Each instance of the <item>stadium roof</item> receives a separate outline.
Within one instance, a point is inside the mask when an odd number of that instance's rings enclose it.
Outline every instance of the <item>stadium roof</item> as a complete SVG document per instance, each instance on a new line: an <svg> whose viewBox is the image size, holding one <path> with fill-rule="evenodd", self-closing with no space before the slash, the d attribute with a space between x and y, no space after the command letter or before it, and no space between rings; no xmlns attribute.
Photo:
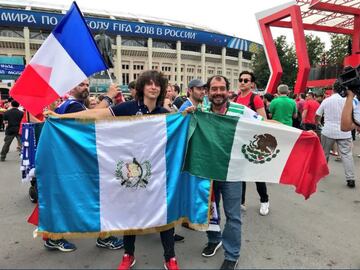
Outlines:
<svg viewBox="0 0 360 270"><path fill-rule="evenodd" d="M309 24L344 29L353 29L354 25L354 15L360 15L360 0L296 0L301 9L303 21L304 24Z"/></svg>

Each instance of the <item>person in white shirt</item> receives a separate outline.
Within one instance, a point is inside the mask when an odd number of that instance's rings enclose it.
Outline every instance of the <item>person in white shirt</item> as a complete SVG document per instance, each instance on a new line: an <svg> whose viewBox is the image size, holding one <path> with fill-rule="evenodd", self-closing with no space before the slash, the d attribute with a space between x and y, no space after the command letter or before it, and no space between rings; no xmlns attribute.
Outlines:
<svg viewBox="0 0 360 270"><path fill-rule="evenodd" d="M351 131L341 131L341 114L345 104L345 98L341 97L338 93L338 89L337 84L334 84L334 94L324 100L316 112L316 117L317 123L320 123L321 117L324 116L324 126L321 133L321 141L327 161L329 158L330 151L336 141L339 151L342 158L345 174L345 179L349 188L355 188L355 181L354 164L352 150L352 138Z"/></svg>

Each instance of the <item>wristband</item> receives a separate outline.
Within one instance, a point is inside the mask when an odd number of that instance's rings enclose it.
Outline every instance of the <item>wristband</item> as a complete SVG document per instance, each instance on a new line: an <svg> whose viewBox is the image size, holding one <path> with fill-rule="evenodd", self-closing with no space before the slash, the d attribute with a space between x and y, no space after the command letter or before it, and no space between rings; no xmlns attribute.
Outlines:
<svg viewBox="0 0 360 270"><path fill-rule="evenodd" d="M108 103L108 104L110 107L113 103L112 99L108 96L104 96L103 99L104 100Z"/></svg>

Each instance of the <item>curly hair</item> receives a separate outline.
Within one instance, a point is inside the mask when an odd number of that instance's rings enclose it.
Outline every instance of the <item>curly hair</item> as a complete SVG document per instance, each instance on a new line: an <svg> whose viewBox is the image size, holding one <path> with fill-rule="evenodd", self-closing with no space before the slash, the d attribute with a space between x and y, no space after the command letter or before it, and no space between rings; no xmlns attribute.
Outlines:
<svg viewBox="0 0 360 270"><path fill-rule="evenodd" d="M135 90L136 88L136 94L135 99L139 101L143 101L144 99L144 88L146 84L151 84L151 82L154 82L155 84L160 86L160 94L158 98L157 99L157 105L160 106L162 105L166 94L166 89L168 84L168 80L166 79L162 73L155 70L149 70L142 73L141 73L139 77L137 78L136 83Z"/></svg>

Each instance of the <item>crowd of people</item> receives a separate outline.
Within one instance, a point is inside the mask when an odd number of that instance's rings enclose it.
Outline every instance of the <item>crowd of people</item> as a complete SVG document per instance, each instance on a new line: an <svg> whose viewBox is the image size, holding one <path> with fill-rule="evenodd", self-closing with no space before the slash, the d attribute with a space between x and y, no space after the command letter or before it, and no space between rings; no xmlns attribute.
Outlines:
<svg viewBox="0 0 360 270"><path fill-rule="evenodd" d="M89 96L89 80L85 80L69 92L69 96L49 106L50 110L46 113L61 118L89 118L98 119L114 116L126 116L150 114L162 114L172 112L185 112L190 113L197 109L210 113L235 116L253 121L268 121L267 119L308 131L319 132L319 126L323 126L320 135L325 155L328 159L331 151L339 153L344 166L346 183L349 188L355 188L354 164L352 152L352 140L351 131L341 131L341 128L351 130L354 126L349 124L345 127L341 127L341 113L344 107L345 101L337 92L336 86L333 95L321 100L311 91L296 96L291 93L288 86L283 84L279 85L275 96L268 93L262 96L254 93L256 79L254 73L247 71L241 72L239 76L239 91L230 91L229 82L225 76L219 75L212 76L205 83L199 79L195 79L189 82L185 95L181 94L179 86L169 84L163 74L153 69L142 73L136 81L129 84L130 100L126 101L115 99L119 94L119 87L111 85L106 94L96 97ZM205 257L211 257L215 255L218 249L222 246L224 250L224 260L220 269L235 269L240 256L241 242L241 212L246 210L246 182L214 182L213 184L213 192L218 213L221 199L226 219L223 231L207 231L208 241L201 254ZM5 161L9 147L13 139L17 137L20 148L20 121L36 122L45 120L41 115L33 116L18 109L19 105L14 99L11 103L11 108L4 113L4 118L7 122L5 142L1 152L1 161ZM126 235L121 239L112 236L105 238L99 238L95 241L97 246L109 249L119 249L124 247L124 254L118 269L130 269L135 263L135 235ZM164 268L169 269L179 269L175 253L174 241L184 241L183 237L175 234L175 229L171 228L160 233L161 241L164 251ZM259 215L266 216L270 211L270 206L268 190L265 182L256 182L256 188L259 195ZM72 251L76 249L75 245L64 239L44 239L44 244L47 249L65 251ZM246 109L247 113L238 114L239 108ZM338 150L333 149L336 144ZM353 100L347 102L352 104Z"/></svg>

